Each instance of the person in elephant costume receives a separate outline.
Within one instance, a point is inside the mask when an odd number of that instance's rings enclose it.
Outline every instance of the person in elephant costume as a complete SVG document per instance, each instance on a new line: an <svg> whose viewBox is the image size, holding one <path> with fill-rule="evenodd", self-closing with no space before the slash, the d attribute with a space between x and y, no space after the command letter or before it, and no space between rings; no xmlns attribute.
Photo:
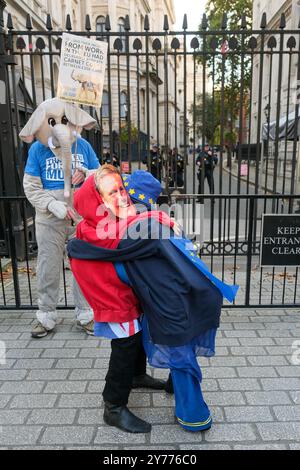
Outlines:
<svg viewBox="0 0 300 470"><path fill-rule="evenodd" d="M88 113L76 106L53 97L41 103L34 112L18 136L26 143L30 143L37 139L30 147L26 165L23 183L25 195L36 210L36 236L38 247L37 273L38 309L36 314L37 320L33 327L31 334L33 338L40 338L45 336L54 329L57 319L56 307L58 302L60 277L66 241L74 235L76 229L72 225L73 210L72 205L72 186L78 186L99 167L99 162L90 144L80 136L81 129L92 129L96 122ZM93 335L93 312L83 296L77 283L73 277L73 289L77 326L89 334Z"/></svg>

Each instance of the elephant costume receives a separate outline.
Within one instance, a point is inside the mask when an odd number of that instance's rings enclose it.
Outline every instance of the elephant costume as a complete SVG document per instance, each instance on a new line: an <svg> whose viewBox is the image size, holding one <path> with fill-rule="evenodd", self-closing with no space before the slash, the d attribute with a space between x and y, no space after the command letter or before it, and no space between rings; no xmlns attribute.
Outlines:
<svg viewBox="0 0 300 470"><path fill-rule="evenodd" d="M39 337L46 336L55 326L57 318L56 308L59 296L59 287L61 270L66 241L76 233L67 217L67 210L72 207L72 191L71 186L72 172L78 171L86 177L90 176L99 166L99 162L90 144L80 136L81 129L91 129L97 123L89 114L72 104L63 101L57 98L53 98L42 102L37 108L18 136L25 142L30 143L36 139L30 148L26 165L23 183L25 195L36 210L36 235L38 247L37 274L38 305L39 309L36 314L37 322L32 331L32 337ZM92 310L84 298L74 278L73 288L77 325L88 333L93 334L85 326L91 323L93 316Z"/></svg>

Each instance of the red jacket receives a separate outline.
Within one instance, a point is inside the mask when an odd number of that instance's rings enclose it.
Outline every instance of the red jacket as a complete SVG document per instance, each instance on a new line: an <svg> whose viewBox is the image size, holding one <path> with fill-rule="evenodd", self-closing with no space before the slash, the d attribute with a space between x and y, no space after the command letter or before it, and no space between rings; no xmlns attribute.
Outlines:
<svg viewBox="0 0 300 470"><path fill-rule="evenodd" d="M100 322L126 322L138 318L141 312L140 304L132 289L121 281L116 273L113 263L104 261L80 260L71 258L70 262L73 273L84 295L94 312L94 320ZM85 219L78 224L76 232L76 237L82 240L107 248L116 248L119 242L119 237L117 232L114 238L99 239L97 229L102 228L118 228L118 224L109 224L108 216L108 212L103 209L103 202L101 197L95 187L93 174L87 180L80 189L75 192L74 197L74 206L77 212Z"/></svg>

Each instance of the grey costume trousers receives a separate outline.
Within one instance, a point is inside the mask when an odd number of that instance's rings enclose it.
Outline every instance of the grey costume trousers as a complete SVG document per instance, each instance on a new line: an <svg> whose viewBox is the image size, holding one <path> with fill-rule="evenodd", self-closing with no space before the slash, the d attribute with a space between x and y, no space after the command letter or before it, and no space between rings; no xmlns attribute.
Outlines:
<svg viewBox="0 0 300 470"><path fill-rule="evenodd" d="M56 308L59 298L59 293L60 279L62 271L63 260L66 241L75 234L75 227L71 226L70 221L65 220L61 220L53 216L52 217L39 215L36 220L36 235L38 247L37 274L38 306L37 318L46 328L50 329L54 328L57 317ZM85 324L94 318L92 310L83 296L81 291L76 281L73 276L73 291L75 307L75 314L77 319L81 324Z"/></svg>

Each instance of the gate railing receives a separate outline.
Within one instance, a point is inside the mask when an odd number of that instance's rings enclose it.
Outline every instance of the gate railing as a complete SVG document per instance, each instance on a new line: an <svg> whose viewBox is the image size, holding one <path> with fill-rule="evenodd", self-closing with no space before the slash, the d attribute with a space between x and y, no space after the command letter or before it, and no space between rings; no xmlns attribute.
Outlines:
<svg viewBox="0 0 300 470"><path fill-rule="evenodd" d="M127 14L123 31L113 31L107 15L104 30L96 32L87 14L85 31L74 31L68 14L65 30L74 34L108 42L108 55L102 107L96 112L90 109L98 121L97 131L89 131L86 136L91 141L101 161L105 145L121 159L126 157L130 168L135 152L139 168L145 160L151 168L151 145L155 142L163 152L162 175L166 193L171 179L185 194L196 192L197 181L195 171L189 182L187 177L188 155L194 169L198 143L202 147L207 140L212 147L218 147L220 171L215 191L221 194L228 192L223 182L224 167L228 167L231 192L239 194L241 190L240 170L243 162L255 164L254 184L255 191L296 194L296 176L300 177L300 168L297 164L297 127L291 123L281 124L281 118L290 115L299 116L300 50L300 29L287 29L284 12L275 29L269 29L266 14L262 15L260 29L249 29L245 18L241 18L240 28L229 30L225 14L219 29L211 30L204 14L199 31L189 31L185 14L181 31L172 31L165 15L161 31L150 31L149 18L145 16L143 31L133 31ZM52 18L48 15L44 30L34 30L30 16L27 17L26 30L15 30L11 14L7 16L6 31L3 23L3 0L0 6L0 78L5 84L7 100L1 104L0 165L6 177L0 180L0 194L13 195L22 194L21 182L29 148L16 137L38 103L56 94L62 31L53 29ZM176 159L170 150L177 147L184 161L183 178L176 178ZM269 161L269 149L273 142L273 159ZM251 181L247 177L247 193ZM237 178L232 177L235 166ZM201 179L202 193L205 184Z"/></svg>
<svg viewBox="0 0 300 470"><path fill-rule="evenodd" d="M201 195L201 201L197 202L195 195L173 195L167 208L183 227L187 236L196 244L200 256L214 274L227 282L241 285L233 307L239 308L248 307L300 307L299 266L260 268L259 261L261 243L260 237L262 214L294 214L294 203L300 196L292 195L283 196L279 195ZM14 198L0 197L0 209L5 216L7 221L5 232L0 240L0 247L6 246L5 256L0 259L0 309L37 309L36 274L36 248L34 232L34 219L29 226L26 217L26 199L22 197ZM65 257L62 267L61 284L58 309L73 308L72 285L72 275ZM19 226L13 226L11 215L13 211L20 211L23 223ZM231 206L230 217L226 216L229 202ZM224 216L221 220L217 215L220 209Z"/></svg>

